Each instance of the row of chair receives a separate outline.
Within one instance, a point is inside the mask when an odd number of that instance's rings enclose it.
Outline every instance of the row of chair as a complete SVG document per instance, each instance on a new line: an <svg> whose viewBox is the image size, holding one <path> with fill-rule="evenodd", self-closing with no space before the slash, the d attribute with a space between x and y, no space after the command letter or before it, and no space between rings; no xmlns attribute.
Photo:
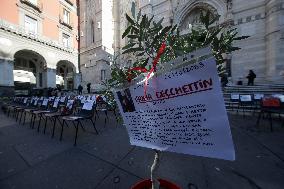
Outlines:
<svg viewBox="0 0 284 189"><path fill-rule="evenodd" d="M33 97L29 98L23 97L17 97L13 99L13 101L6 105L7 116L13 115L16 119L18 121L24 125L28 116L30 117L30 128L34 129L36 119L38 119L37 131L40 132L41 122L44 121L44 126L43 133L45 134L48 121L53 122L51 138L53 138L55 132L56 124L57 122L61 126L60 141L61 141L63 136L64 126L69 127L69 122L71 122L75 128L74 146L77 144L79 125L84 132L85 130L82 123L83 120L90 120L97 135L98 131L95 125L96 117L99 115L98 112L105 112L105 125L108 118L108 111L112 110L116 118L115 108L110 108L107 103L105 98L98 96L76 96L70 97L65 96L61 97L51 97L47 98L43 97ZM93 119L95 116L95 122Z"/></svg>
<svg viewBox="0 0 284 189"><path fill-rule="evenodd" d="M260 118L267 114L268 117L270 122L270 130L273 131L272 122L272 114L278 114L280 119L281 119L281 115L284 114L284 95L280 94L265 95L263 94L251 94L253 95L247 94L231 94L230 99L230 103L229 107L232 111L235 108L237 108L237 113L239 109L243 109L243 116L245 115L244 113L245 109L249 109L253 110L253 114L257 111L259 112L257 120L256 126L259 126ZM283 124L281 125L284 125L284 121Z"/></svg>

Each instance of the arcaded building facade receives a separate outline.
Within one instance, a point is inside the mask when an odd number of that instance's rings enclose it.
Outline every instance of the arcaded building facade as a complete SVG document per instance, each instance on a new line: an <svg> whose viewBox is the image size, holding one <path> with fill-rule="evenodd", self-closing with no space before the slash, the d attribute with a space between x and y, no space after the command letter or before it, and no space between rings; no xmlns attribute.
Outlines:
<svg viewBox="0 0 284 189"><path fill-rule="evenodd" d="M80 81L78 65L78 24L77 5L76 0L1 0L0 13L0 96L6 96L13 93L14 89L28 83L31 88L46 88L50 87L55 88L58 84L65 89L72 89L76 88Z"/></svg>
<svg viewBox="0 0 284 189"><path fill-rule="evenodd" d="M84 74L83 68L82 71L83 77L85 81L93 81L93 83L100 83L101 75L102 69L109 69L106 63L104 68L102 68L99 59L109 62L103 58L107 56L95 52L95 47L99 47L100 51L104 51L104 40L108 41L106 46L110 49L109 53L115 52L117 55L125 44L125 39L121 39L122 34L128 24L125 18L125 13L131 14L132 6L136 6L136 15L140 8L143 14L154 15L154 19L159 20L164 17L163 25L177 24L182 33L188 33L192 27L199 24L199 19L200 11L211 11L211 13L221 15L218 23L237 28L239 35L248 35L252 37L238 42L234 45L241 47L243 49L226 56L226 68L231 80L234 85L239 79L246 83L246 77L250 68L257 74L256 83L284 83L284 0L256 0L252 1L242 0L124 0L116 1L107 0L105 6L101 6L104 0L81 0L85 6L84 10L81 6L81 17L82 19L80 25L84 36L80 36L85 40L85 50L81 56L81 64L85 66L88 74ZM120 64L123 66L129 66L132 62L131 57L120 56ZM95 41L92 45L92 30L95 34ZM104 35L105 30L110 33ZM112 38L112 44L109 42ZM111 28L109 27L113 27L113 33ZM112 24L109 20L112 19ZM101 56L99 58L94 57Z"/></svg>

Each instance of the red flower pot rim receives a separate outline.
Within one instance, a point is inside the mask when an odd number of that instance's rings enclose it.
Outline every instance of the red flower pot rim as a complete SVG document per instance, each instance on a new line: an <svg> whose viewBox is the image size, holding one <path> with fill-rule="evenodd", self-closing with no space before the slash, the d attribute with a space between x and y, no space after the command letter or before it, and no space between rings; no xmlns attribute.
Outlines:
<svg viewBox="0 0 284 189"><path fill-rule="evenodd" d="M147 180L143 180L137 183L132 187L130 188L133 189L143 189L147 188L151 189L151 183L152 183L150 179L145 179ZM169 181L162 179L158 179L159 183L160 181L160 186L165 188L166 189L181 189L180 187L173 183L172 183Z"/></svg>

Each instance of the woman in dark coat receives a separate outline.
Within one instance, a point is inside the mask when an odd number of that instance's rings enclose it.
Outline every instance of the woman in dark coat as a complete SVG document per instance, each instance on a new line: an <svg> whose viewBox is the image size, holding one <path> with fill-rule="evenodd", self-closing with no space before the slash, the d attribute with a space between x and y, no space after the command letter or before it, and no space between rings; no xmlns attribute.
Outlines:
<svg viewBox="0 0 284 189"><path fill-rule="evenodd" d="M251 70L249 70L249 73L247 77L248 81L248 84L246 85L254 85L254 79L256 78L256 74Z"/></svg>

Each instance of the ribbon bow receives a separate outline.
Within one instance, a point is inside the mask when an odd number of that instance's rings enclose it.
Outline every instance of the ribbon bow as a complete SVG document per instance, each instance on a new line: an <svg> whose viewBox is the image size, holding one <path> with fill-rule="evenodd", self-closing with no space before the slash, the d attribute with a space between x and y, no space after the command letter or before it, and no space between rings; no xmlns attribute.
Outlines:
<svg viewBox="0 0 284 189"><path fill-rule="evenodd" d="M143 73L149 72L146 77L144 88L144 96L146 96L148 81L151 76L152 73L156 71L156 65L157 65L160 58L163 53L165 52L166 46L165 42L163 42L159 49L159 50L153 62L153 65L151 69L149 70L145 69L147 68L139 67L135 67L128 70L128 75L127 79L129 83L130 82L132 81L132 74L129 72L134 71L141 71Z"/></svg>

